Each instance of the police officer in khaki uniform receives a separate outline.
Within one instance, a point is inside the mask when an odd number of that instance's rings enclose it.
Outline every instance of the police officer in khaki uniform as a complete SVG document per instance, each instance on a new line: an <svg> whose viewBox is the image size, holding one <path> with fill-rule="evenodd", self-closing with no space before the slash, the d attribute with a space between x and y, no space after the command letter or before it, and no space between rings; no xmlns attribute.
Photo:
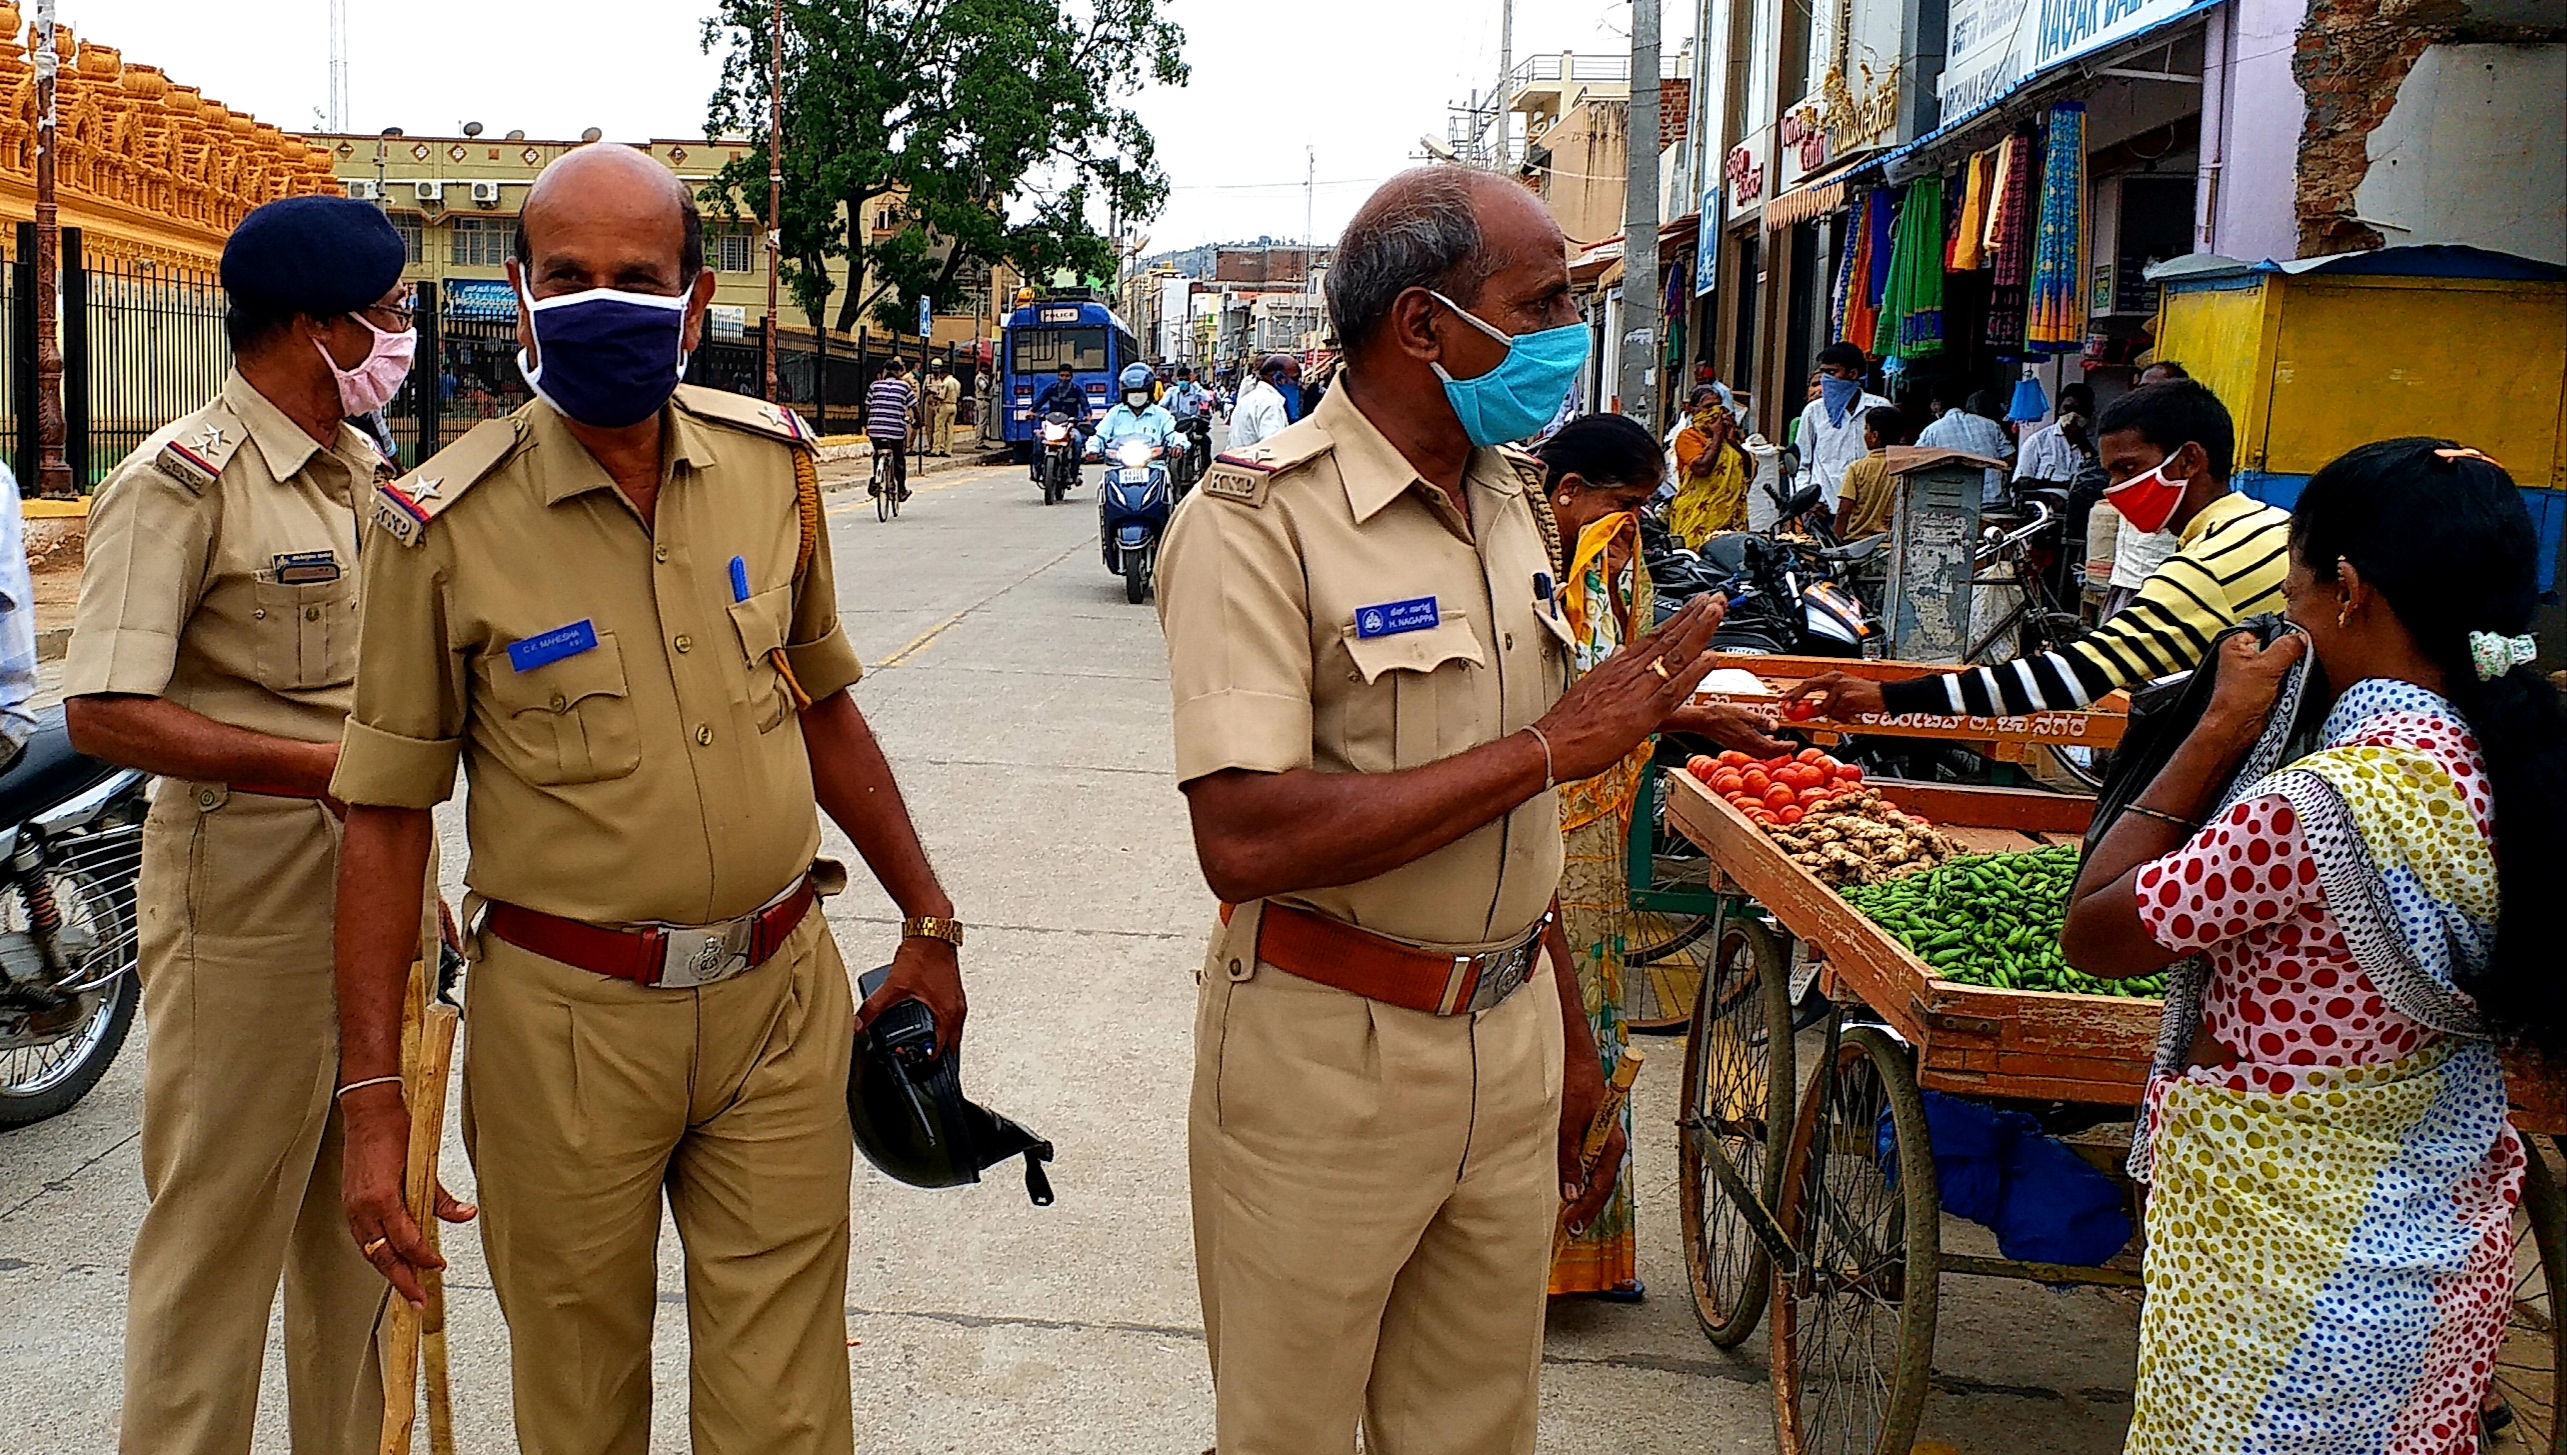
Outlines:
<svg viewBox="0 0 2567 1455"><path fill-rule="evenodd" d="M1195 1240L1222 1455L1347 1455L1361 1427L1372 1455L1530 1455L1554 1219L1582 1226L1608 1196L1622 1153L1618 1129L1591 1175L1576 1152L1603 1098L1600 1064L1552 914L1563 855L1554 785L1602 772L1669 716L1709 667L1718 603L1702 599L1563 690L1568 635L1552 604L1553 561L1531 499L1543 483L1539 463L1489 447L1547 422L1585 356L1559 232L1536 200L1502 180L1457 168L1396 177L1366 203L1340 242L1328 302L1349 361L1343 385L1247 457L1223 456L1175 518L1157 579L1173 683L1177 765L1206 878L1227 907L1202 972L1189 1133Z"/></svg>
<svg viewBox="0 0 2567 1455"><path fill-rule="evenodd" d="M345 1206L357 1243L406 1298L435 1258L399 1205L407 1123L395 1082L405 946L397 909L461 763L467 774L471 951L463 1065L464 1133L484 1204L484 1247L510 1335L517 1439L533 1455L641 1455L649 1440L656 1255L663 1195L685 1244L694 1448L703 1455L832 1455L853 1447L844 1315L853 1141L845 1098L856 1006L817 900L844 877L814 860L824 806L911 920L873 1010L915 995L951 1044L965 1015L954 921L879 748L847 692L861 670L839 623L807 428L785 410L676 381L714 290L690 193L645 153L598 144L553 162L529 192L518 237L521 364L539 398L379 490L367 544L365 657L332 791L350 805L341 887L340 996L348 1139Z"/></svg>
<svg viewBox="0 0 2567 1455"><path fill-rule="evenodd" d="M64 675L68 729L81 751L161 775L145 830L139 897L140 963L148 1040L141 1156L150 1204L131 1255L122 1448L157 1455L249 1450L271 1307L283 1282L291 1442L297 1453L372 1449L382 1401L372 1338L384 1295L338 1218L340 1123L335 1111L331 893L340 827L323 799L353 691L358 641L357 505L387 466L347 418L382 406L403 379L413 341L400 238L375 208L346 198L302 197L252 211L228 240L221 265L235 366L216 399L151 436L100 487L89 519L83 584ZM404 965L421 950L423 868L415 866L389 917Z"/></svg>
<svg viewBox="0 0 2567 1455"><path fill-rule="evenodd" d="M944 360L931 361L925 388L929 422L930 447L935 455L948 457L952 455L953 430L962 391L961 384L951 373Z"/></svg>

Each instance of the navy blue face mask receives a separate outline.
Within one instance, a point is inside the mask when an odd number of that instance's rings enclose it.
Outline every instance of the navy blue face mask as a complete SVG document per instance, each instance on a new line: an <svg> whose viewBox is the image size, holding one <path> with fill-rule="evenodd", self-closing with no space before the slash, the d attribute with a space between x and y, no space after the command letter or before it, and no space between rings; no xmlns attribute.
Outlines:
<svg viewBox="0 0 2567 1455"><path fill-rule="evenodd" d="M683 343L689 295L664 296L601 288L534 299L521 288L520 297L532 330L540 363L531 364L522 349L517 356L519 370L534 393L570 420L601 429L623 429L653 417L666 402L683 375L686 359Z"/></svg>

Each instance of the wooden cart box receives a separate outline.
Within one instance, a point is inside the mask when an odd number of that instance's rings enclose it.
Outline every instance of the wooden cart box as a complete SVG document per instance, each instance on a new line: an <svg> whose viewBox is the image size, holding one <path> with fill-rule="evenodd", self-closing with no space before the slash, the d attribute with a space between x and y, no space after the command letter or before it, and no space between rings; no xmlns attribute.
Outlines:
<svg viewBox="0 0 2567 1455"><path fill-rule="evenodd" d="M1848 721L1822 717L1788 724L1822 744L1832 744L1850 735L1932 740L1995 745L1994 756L2001 761L2020 762L2033 750L2052 747L2108 749L2118 744L2127 726L2127 694L2115 692L2085 711L2049 711L2018 715L1976 716L1862 714ZM1729 655L1721 664L1750 672L1772 689L1774 697L1700 691L1698 699L1752 708L1773 707L1774 699L1808 678L1832 672L1886 683L1945 673L1952 668L1904 662L1807 657Z"/></svg>

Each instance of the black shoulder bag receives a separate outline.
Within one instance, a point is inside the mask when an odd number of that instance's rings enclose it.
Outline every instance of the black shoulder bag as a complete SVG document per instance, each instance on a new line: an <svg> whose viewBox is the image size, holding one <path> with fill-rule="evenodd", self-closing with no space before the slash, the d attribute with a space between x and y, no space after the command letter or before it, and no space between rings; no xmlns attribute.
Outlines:
<svg viewBox="0 0 2567 1455"><path fill-rule="evenodd" d="M2128 725L2098 795L2097 805L2084 841L2084 851L2090 855L2124 810L2148 788L2207 710L2215 690L2220 652L2229 638L2243 634L2253 636L2260 647L2268 647L2293 628L2279 615L2263 614L2246 619L2215 637L2195 670L2132 690ZM2326 694L2302 691L2290 706L2296 711L2290 739L2295 744L2313 740L2323 719ZM2307 670L2316 670L2312 657ZM2283 759L2299 756L2292 750Z"/></svg>

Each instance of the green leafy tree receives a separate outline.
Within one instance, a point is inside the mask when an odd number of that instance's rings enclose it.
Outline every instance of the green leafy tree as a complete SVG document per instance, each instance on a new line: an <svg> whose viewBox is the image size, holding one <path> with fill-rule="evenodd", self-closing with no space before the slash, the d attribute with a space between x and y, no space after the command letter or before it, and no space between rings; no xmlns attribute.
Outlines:
<svg viewBox="0 0 2567 1455"><path fill-rule="evenodd" d="M1115 246L1088 219L1098 206L1135 220L1153 216L1168 192L1148 130L1126 103L1147 83L1183 84L1182 31L1160 15L1161 0L785 0L780 241L784 280L815 326L830 314L830 261L845 260L861 285L836 298L835 327L848 331L868 315L886 327L912 327L920 297L948 306L961 294L959 283L1002 261L1035 278L1065 267L1094 275L1112 271ZM703 191L714 211L766 222L770 0L720 0L720 11L703 24L704 47L722 53L722 78L707 111L711 134L753 140Z"/></svg>

